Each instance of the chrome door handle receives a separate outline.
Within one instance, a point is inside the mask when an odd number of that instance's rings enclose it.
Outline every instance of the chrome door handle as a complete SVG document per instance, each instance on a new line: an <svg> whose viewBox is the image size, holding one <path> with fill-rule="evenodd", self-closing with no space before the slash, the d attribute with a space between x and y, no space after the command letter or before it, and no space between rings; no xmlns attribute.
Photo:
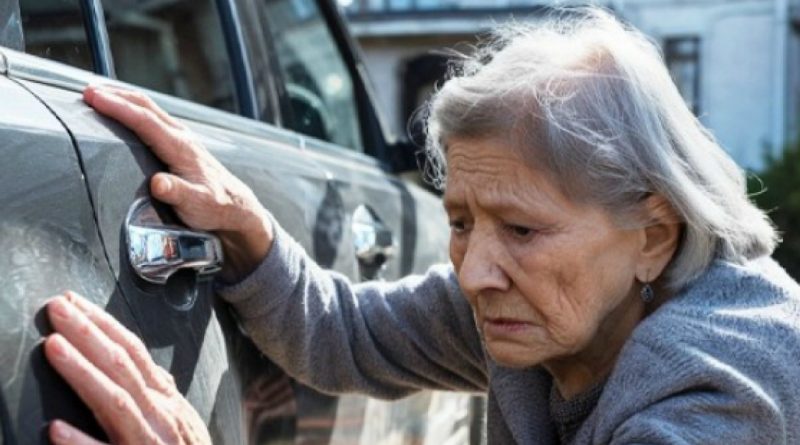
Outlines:
<svg viewBox="0 0 800 445"><path fill-rule="evenodd" d="M364 205L359 205L354 211L351 223L356 257L363 266L373 267L377 267L382 265L396 254L396 249L391 231L377 216L370 208Z"/></svg>
<svg viewBox="0 0 800 445"><path fill-rule="evenodd" d="M147 198L143 198L134 203L127 216L125 226L129 261L137 275L145 281L158 284L166 284L170 276L183 269L194 270L200 276L210 275L220 271L223 261L222 245L217 237L208 233L192 231L178 226L165 225Z"/></svg>

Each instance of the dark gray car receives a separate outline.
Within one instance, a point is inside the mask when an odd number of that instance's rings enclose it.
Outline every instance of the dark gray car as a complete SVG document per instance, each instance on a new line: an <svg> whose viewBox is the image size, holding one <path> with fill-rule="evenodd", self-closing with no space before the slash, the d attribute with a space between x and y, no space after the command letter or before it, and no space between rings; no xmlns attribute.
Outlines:
<svg viewBox="0 0 800 445"><path fill-rule="evenodd" d="M110 83L146 91L169 112L187 124L218 159L253 189L261 201L320 264L356 279L394 279L446 260L447 227L438 198L421 188L400 181L393 173L410 164L408 149L388 141L373 104L363 68L333 3L322 0L5 0L0 6L0 286L0 444L44 443L43 427L56 416L103 436L90 413L45 361L38 342L49 328L39 309L48 296L71 288L104 307L143 339L157 362L171 372L181 390L207 422L216 444L302 443L479 443L482 400L453 394L425 393L392 403L355 396L335 397L320 394L291 380L257 351L240 329L229 308L213 297L213 237L185 230L169 209L149 199L148 178L164 167L131 132L91 111L81 100L81 91L88 83ZM170 247L174 262L137 256L132 250L142 230L176 242ZM146 261L158 263L160 280L142 271Z"/></svg>

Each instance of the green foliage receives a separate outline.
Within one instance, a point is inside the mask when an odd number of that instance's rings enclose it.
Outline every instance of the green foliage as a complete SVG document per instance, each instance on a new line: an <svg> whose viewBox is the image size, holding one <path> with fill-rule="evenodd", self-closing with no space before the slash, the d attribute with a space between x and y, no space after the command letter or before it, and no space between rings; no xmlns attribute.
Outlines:
<svg viewBox="0 0 800 445"><path fill-rule="evenodd" d="M748 175L748 190L753 201L761 208L767 211L780 233L783 240L774 253L774 258L796 279L800 279L800 143L790 144L779 156L768 155L765 160L765 168L756 175Z"/></svg>

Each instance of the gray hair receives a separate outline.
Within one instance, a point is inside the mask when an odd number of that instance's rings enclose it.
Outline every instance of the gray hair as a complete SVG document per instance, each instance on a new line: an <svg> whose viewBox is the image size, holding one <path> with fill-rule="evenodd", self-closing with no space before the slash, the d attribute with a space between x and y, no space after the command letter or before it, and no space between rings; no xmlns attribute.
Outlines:
<svg viewBox="0 0 800 445"><path fill-rule="evenodd" d="M530 164L549 174L568 197L603 206L624 227L643 227L651 222L641 219L643 198L657 193L669 201L684 225L680 245L666 272L666 284L675 291L703 272L716 257L738 263L773 252L778 237L768 217L747 198L745 175L690 111L668 74L657 46L640 32L614 18L608 11L595 7L558 9L533 24L513 24L501 26L470 55L463 55L451 65L449 78L428 104L427 141L428 170L439 188L446 179L446 145L449 138L505 138L513 148L521 151Z"/></svg>

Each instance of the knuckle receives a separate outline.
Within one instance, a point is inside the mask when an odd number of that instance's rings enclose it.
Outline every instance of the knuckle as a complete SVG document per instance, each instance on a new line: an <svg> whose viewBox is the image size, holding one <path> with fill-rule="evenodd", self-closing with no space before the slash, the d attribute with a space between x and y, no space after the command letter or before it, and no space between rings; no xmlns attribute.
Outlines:
<svg viewBox="0 0 800 445"><path fill-rule="evenodd" d="M159 108L155 102L149 96L142 94L141 93L140 99L142 106L150 110L154 111L159 110ZM161 120L164 120L156 113L153 114Z"/></svg>
<svg viewBox="0 0 800 445"><path fill-rule="evenodd" d="M127 354L122 347L116 345L111 347L110 352L112 362L116 369L121 369L127 367L128 358L129 358Z"/></svg>
<svg viewBox="0 0 800 445"><path fill-rule="evenodd" d="M142 100L145 105L149 108L155 110L160 110L160 109L156 103L150 96L143 94L142 95Z"/></svg>
<svg viewBox="0 0 800 445"><path fill-rule="evenodd" d="M152 394L149 391L144 393L143 397L141 399L139 408L146 417L151 416L162 416L163 414L159 408L160 406L154 398Z"/></svg>
<svg viewBox="0 0 800 445"><path fill-rule="evenodd" d="M87 337L91 335L92 334L91 329L90 323L89 322L85 320L81 320L77 328L77 332L83 337Z"/></svg>
<svg viewBox="0 0 800 445"><path fill-rule="evenodd" d="M173 135L177 142L177 148L180 152L181 156L180 155L181 162L185 165L199 165L202 151L201 147L193 143L190 136L183 132L172 131Z"/></svg>
<svg viewBox="0 0 800 445"><path fill-rule="evenodd" d="M130 91L129 93L132 98L139 102L141 102L145 103L149 101L149 97L141 92L139 91Z"/></svg>
<svg viewBox="0 0 800 445"><path fill-rule="evenodd" d="M158 118L156 114L150 110L146 108L141 108L141 113L145 122L150 125L157 127L159 123L159 122Z"/></svg>
<svg viewBox="0 0 800 445"><path fill-rule="evenodd" d="M128 106L131 108L133 116L132 121L132 126L137 130L143 130L153 126L153 122L151 118L151 113L144 109L138 106L132 104Z"/></svg>
<svg viewBox="0 0 800 445"><path fill-rule="evenodd" d="M169 395L173 394L176 388L175 381L171 374L159 366L155 366L149 370L149 380L153 383L154 389L163 395Z"/></svg>
<svg viewBox="0 0 800 445"><path fill-rule="evenodd" d="M117 328L115 324L116 322L110 315L102 311L94 311L87 316L102 330L106 332L113 332Z"/></svg>
<svg viewBox="0 0 800 445"><path fill-rule="evenodd" d="M150 358L149 353L146 347L140 338L130 333L126 333L126 340L128 343L132 353L133 357L136 361L143 362L149 362Z"/></svg>
<svg viewBox="0 0 800 445"><path fill-rule="evenodd" d="M129 382L136 386L133 388L141 389L142 385L141 379L131 358L127 351L120 346L112 347L111 353L112 361L112 372L116 380Z"/></svg>
<svg viewBox="0 0 800 445"><path fill-rule="evenodd" d="M211 199L215 206L220 207L227 207L229 203L227 198L227 194L220 190L214 187L211 192Z"/></svg>
<svg viewBox="0 0 800 445"><path fill-rule="evenodd" d="M111 408L114 412L123 413L127 414L135 412L135 404L130 394L126 392L120 388L113 391L111 395Z"/></svg>

